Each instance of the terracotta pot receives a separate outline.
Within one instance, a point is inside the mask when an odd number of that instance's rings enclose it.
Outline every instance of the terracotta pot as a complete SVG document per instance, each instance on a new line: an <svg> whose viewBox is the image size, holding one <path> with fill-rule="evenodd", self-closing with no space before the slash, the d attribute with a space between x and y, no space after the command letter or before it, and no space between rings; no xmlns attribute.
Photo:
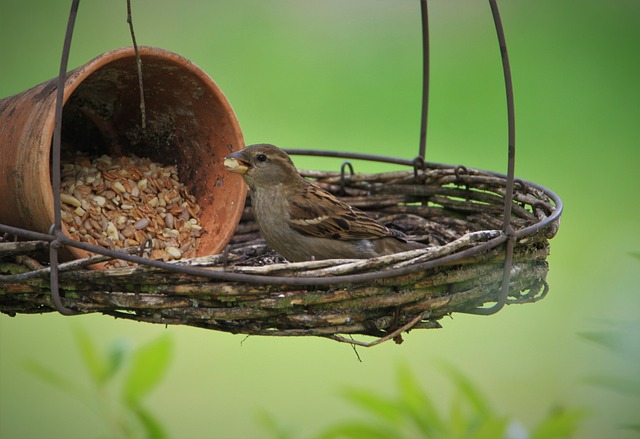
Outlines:
<svg viewBox="0 0 640 439"><path fill-rule="evenodd" d="M215 254L222 251L233 234L243 210L246 188L240 177L223 171L223 156L243 147L244 143L239 125L230 105L219 88L207 74L183 57L159 48L141 47L146 111L146 132L142 136L138 78L133 48L118 49L102 54L69 74L66 82L63 107L62 154L78 150L107 155L134 154L165 164L177 164L181 181L188 187L202 209L200 220L204 233L197 255ZM54 221L53 196L50 174L50 158L54 127L56 79L0 101L0 223L39 232L47 232ZM83 250L70 248L73 257L79 258L87 255Z"/></svg>

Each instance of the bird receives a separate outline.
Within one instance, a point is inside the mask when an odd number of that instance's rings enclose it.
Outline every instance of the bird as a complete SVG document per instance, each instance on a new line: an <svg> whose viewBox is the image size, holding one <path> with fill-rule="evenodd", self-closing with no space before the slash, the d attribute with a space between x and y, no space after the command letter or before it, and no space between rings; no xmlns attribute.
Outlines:
<svg viewBox="0 0 640 439"><path fill-rule="evenodd" d="M291 159L285 151L271 144L253 144L226 156L223 163L227 171L241 175L250 189L251 203L255 218L261 233L269 246L289 261L295 262L326 259L364 259L422 248L427 246L409 239L402 232L385 226L358 209L349 205L300 175Z"/></svg>

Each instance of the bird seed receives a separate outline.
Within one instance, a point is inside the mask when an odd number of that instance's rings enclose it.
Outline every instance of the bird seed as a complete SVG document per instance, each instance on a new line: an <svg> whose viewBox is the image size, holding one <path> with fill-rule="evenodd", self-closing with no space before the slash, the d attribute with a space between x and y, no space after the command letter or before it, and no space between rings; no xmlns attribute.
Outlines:
<svg viewBox="0 0 640 439"><path fill-rule="evenodd" d="M73 239L114 250L140 245L148 238L152 238L153 246L149 257L167 261L195 256L203 232L199 220L201 208L184 184L180 182L176 165L167 166L134 156L111 157L106 155L91 159L85 155L77 154L74 159L62 163L61 190L62 220ZM106 264L109 268L128 266L128 262L115 259Z"/></svg>

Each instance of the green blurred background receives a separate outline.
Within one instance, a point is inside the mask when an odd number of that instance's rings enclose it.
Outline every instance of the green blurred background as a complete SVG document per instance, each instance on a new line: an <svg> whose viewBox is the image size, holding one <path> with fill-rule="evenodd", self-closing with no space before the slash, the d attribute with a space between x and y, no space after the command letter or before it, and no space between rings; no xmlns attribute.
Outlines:
<svg viewBox="0 0 640 439"><path fill-rule="evenodd" d="M552 240L548 298L536 304L508 307L493 317L458 315L442 321L444 329L411 332L400 347L391 343L360 351L361 364L349 346L322 339L246 337L185 327L171 327L122 321L99 315L69 318L53 314L0 318L0 438L83 438L107 436L104 425L81 405L25 372L23 362L32 358L82 382L87 381L72 337L72 321L80 323L101 348L118 338L137 344L170 332L175 346L169 374L148 403L174 438L231 438L268 436L254 418L262 408L306 438L331 423L359 415L359 411L339 397L341 388L350 384L388 394L394 389L397 365L405 363L443 406L448 406L452 390L436 366L442 359L463 370L489 397L494 406L531 426L555 407L585 408L588 413L577 436L583 438L633 438L635 432L618 427L639 419L640 397L589 384L590 376L603 375L636 379L640 371L640 260L631 254L640 251L638 177L640 166L640 3L636 0L507 0L500 2L513 71L517 122L517 176L549 187L562 197L566 207L558 236ZM270 142L285 147L362 151L410 158L416 154L419 130L421 79L420 9L418 0L230 0L204 1L132 0L138 44L159 46L179 53L204 69L222 88L238 116L247 143ZM431 0L430 7L432 66L427 159L433 161L506 172L506 111L499 54L488 2L479 0ZM70 2L41 0L3 1L0 7L0 97L10 96L56 76ZM77 67L102 52L130 44L125 1L82 0L70 57L70 67ZM628 354L623 356L582 339L578 333L617 329L621 323ZM324 165L298 156L297 165L311 168ZM380 165L356 163L356 171L377 171Z"/></svg>

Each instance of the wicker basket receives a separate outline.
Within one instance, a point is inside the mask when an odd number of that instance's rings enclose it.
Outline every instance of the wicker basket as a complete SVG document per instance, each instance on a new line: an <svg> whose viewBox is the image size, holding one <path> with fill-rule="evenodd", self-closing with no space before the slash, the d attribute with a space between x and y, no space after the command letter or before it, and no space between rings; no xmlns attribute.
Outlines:
<svg viewBox="0 0 640 439"><path fill-rule="evenodd" d="M438 320L453 312L474 312L485 304L498 301L501 292L507 236L501 232L506 181L504 176L468 168L429 164L426 170L411 170L372 174L346 174L342 172L301 171L303 175L386 224L430 244L429 248L366 260L334 260L288 263L267 248L259 234L248 201L242 220L225 254L180 261L176 265L202 268L214 276L224 274L231 279L215 279L145 266L100 271L61 267L60 288L65 306L84 312L100 312L117 317L163 324L182 324L236 333L284 336L314 335L352 342L338 334L361 334L399 341L402 330L440 327ZM553 193L537 185L517 180L512 205L512 238L515 242L507 303L532 302L543 298L547 290L545 279L548 269L549 239L555 235L559 226L560 202ZM9 262L6 250L1 267L3 273L14 273L0 277L0 310L6 313L53 311L47 269L36 271ZM38 243L24 244L31 253L37 251Z"/></svg>

